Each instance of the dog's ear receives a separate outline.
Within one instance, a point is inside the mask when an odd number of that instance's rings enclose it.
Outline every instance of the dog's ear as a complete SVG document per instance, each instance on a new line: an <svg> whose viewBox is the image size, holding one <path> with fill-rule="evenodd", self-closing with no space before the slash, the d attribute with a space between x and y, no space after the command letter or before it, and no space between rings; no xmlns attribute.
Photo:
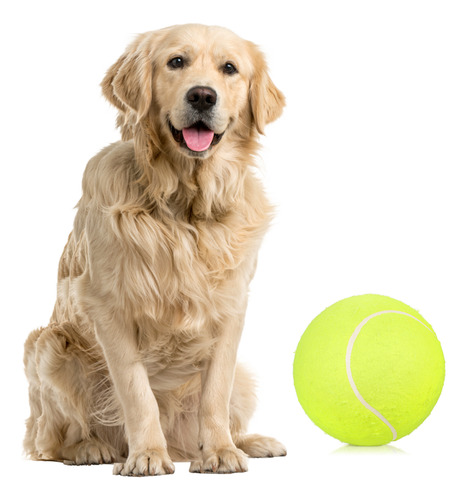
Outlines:
<svg viewBox="0 0 467 500"><path fill-rule="evenodd" d="M251 44L250 48L252 52L254 68L253 76L250 82L249 97L250 95L250 104L254 123L259 133L264 134L264 129L265 125L275 120L280 116L285 105L285 98L281 91L276 87L269 76L266 62L264 56L256 45Z"/></svg>
<svg viewBox="0 0 467 500"><path fill-rule="evenodd" d="M109 69L101 84L102 90L105 97L125 115L127 119L132 110L136 115L136 121L138 121L146 115L150 107L152 100L152 84L153 64L151 58L150 45L148 37L149 33L139 36L127 49L123 55Z"/></svg>

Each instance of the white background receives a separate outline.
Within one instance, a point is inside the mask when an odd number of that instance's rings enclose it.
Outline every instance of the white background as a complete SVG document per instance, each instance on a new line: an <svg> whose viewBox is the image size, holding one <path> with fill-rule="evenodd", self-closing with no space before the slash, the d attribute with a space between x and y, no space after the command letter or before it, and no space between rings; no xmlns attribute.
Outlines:
<svg viewBox="0 0 467 500"><path fill-rule="evenodd" d="M4 3L0 14L1 58L1 276L2 298L1 396L2 490L15 498L137 498L142 497L201 498L303 497L316 498L465 498L466 438L466 225L467 207L465 173L467 162L467 6L462 1L302 1L142 1L134 0L55 2L41 0ZM54 304L57 264L75 215L73 209L81 194L81 176L88 159L109 143L118 139L112 107L101 97L99 84L106 71L137 33L186 22L222 25L259 44L267 55L273 79L286 95L289 103L282 118L267 128L260 163L267 191L277 207L278 214L262 248L239 357L257 373L260 402L250 430L276 436L289 447L286 459L250 460L249 473L227 476L189 475L188 464L178 464L174 476L139 479L112 477L111 466L81 467L26 461L22 456L21 445L28 409L26 381L22 371L22 348L29 331L47 323ZM391 446L367 450L344 446L314 426L298 404L293 387L292 366L295 348L308 323L324 308L342 298L361 293L380 293L399 299L419 310L435 329L445 352L447 376L443 393L431 416L411 435Z"/></svg>

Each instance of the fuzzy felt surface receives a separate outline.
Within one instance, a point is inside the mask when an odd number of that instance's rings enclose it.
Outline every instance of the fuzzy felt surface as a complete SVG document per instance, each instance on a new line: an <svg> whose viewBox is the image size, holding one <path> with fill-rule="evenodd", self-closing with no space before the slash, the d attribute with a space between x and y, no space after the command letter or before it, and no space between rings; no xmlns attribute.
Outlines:
<svg viewBox="0 0 467 500"><path fill-rule="evenodd" d="M418 312L401 302L385 296L369 294L344 299L329 307L312 321L299 342L294 361L294 383L300 404L313 422L330 435L349 444L370 446L385 444L393 440L392 430L359 400L351 386L346 369L346 353L350 338L357 327L367 317L381 311L398 311L405 314L390 312L373 317L362 327L352 348L350 360L351 373L358 391L367 403L387 419L397 432L397 439L407 435L420 425L430 413L438 400L444 383L445 369L444 356L439 342L431 327Z"/></svg>

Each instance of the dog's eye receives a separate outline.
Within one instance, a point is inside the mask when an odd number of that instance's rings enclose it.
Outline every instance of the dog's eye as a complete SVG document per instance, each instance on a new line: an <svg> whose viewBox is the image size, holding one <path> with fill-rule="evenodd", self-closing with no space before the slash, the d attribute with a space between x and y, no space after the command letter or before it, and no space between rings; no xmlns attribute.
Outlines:
<svg viewBox="0 0 467 500"><path fill-rule="evenodd" d="M184 61L182 57L175 57L170 60L169 60L167 64L169 68L174 69L178 69L183 68L184 64Z"/></svg>
<svg viewBox="0 0 467 500"><path fill-rule="evenodd" d="M222 70L224 74L232 75L238 72L236 68L232 63L228 62L223 66Z"/></svg>

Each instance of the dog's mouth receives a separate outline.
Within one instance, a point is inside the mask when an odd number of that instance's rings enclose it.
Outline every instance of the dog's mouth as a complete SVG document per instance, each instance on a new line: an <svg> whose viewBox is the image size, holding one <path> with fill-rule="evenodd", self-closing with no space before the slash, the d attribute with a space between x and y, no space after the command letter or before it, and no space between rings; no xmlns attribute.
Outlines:
<svg viewBox="0 0 467 500"><path fill-rule="evenodd" d="M181 146L195 153L200 153L219 143L224 133L217 134L212 130L203 122L199 121L181 130L176 129L169 121L169 126L173 137L176 142L180 143Z"/></svg>

